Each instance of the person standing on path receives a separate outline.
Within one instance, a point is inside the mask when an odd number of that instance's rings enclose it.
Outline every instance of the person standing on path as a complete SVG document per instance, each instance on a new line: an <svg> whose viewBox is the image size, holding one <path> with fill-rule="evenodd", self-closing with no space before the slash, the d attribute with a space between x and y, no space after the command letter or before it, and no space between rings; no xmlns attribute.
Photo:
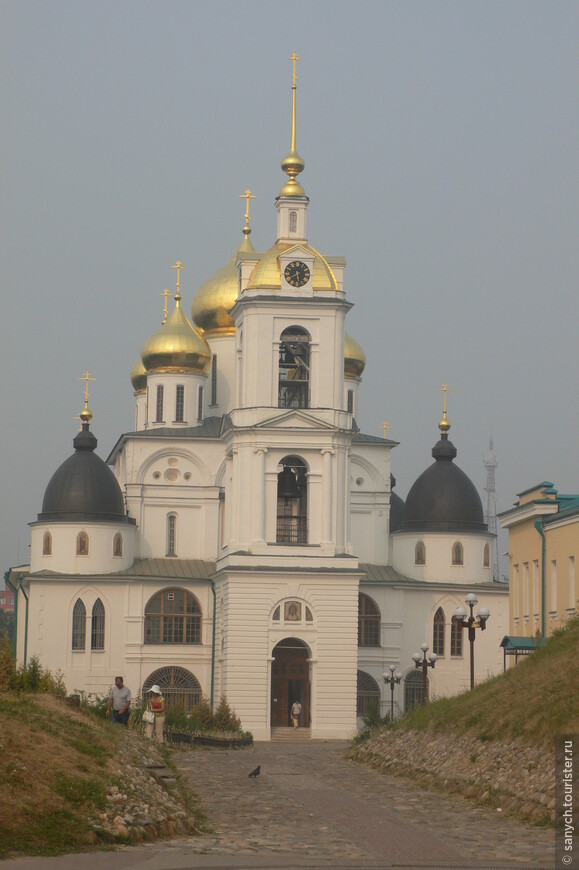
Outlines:
<svg viewBox="0 0 579 870"><path fill-rule="evenodd" d="M161 744L165 741L163 734L165 718L165 701L163 697L159 686L156 684L151 687L150 692L151 697L148 703L148 708L154 715L154 722L145 722L146 736L150 739L154 739Z"/></svg>
<svg viewBox="0 0 579 870"><path fill-rule="evenodd" d="M115 685L111 690L109 696L109 700L106 712L107 719L112 714L112 722L128 726L129 711L131 700L131 691L124 683L122 675L115 677Z"/></svg>
<svg viewBox="0 0 579 870"><path fill-rule="evenodd" d="M291 711L291 716L293 724L294 729L297 729L299 725L299 718L301 713L302 707L300 702L297 699L292 706Z"/></svg>

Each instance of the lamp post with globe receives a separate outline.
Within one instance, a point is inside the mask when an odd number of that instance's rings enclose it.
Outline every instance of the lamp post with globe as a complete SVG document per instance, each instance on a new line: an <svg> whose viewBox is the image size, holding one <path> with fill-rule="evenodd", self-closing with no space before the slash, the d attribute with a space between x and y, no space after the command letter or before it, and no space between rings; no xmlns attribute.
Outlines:
<svg viewBox="0 0 579 870"><path fill-rule="evenodd" d="M391 724L394 719L394 684L400 684L403 675L399 672L395 674L395 665L389 665L390 675L384 672L383 676L385 683L390 686L391 694Z"/></svg>
<svg viewBox="0 0 579 870"><path fill-rule="evenodd" d="M452 619L456 624L462 628L468 628L468 636L470 647L470 685L471 691L474 687L474 645L476 629L480 628L483 632L486 628L486 623L490 615L489 609L481 606L474 617L474 608L478 602L477 596L473 593L469 593L466 597L465 601L471 613L467 616L464 608L458 607L454 613Z"/></svg>
<svg viewBox="0 0 579 870"><path fill-rule="evenodd" d="M431 653L427 661L427 653L429 649L428 644L424 643L421 645L422 655L422 659L420 653L415 652L412 656L416 669L422 669L423 675L423 703L428 702L428 686L427 673L429 666L434 669L436 661L438 657L436 653Z"/></svg>

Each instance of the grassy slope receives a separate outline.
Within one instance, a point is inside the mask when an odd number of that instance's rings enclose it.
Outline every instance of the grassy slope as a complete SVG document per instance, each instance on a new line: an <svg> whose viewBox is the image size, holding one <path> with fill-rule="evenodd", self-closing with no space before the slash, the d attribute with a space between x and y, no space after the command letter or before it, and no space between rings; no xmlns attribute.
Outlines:
<svg viewBox="0 0 579 870"><path fill-rule="evenodd" d="M106 762L121 741L123 734L91 715L74 710L49 695L2 693L0 697L0 774L3 785L3 811L0 817L0 858L17 851L32 854L55 854L88 846L93 839L88 819L93 811L106 805Z"/></svg>
<svg viewBox="0 0 579 870"><path fill-rule="evenodd" d="M448 733L469 734L483 740L518 738L529 744L552 745L554 734L579 732L579 618L575 617L565 628L557 631L545 645L500 676L454 698L442 699L419 708L398 721L394 728L420 730L427 728Z"/></svg>

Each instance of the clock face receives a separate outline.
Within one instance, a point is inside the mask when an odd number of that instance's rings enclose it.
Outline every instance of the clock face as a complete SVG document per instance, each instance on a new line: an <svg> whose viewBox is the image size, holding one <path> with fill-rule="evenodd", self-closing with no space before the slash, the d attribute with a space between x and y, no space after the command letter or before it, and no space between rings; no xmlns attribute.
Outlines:
<svg viewBox="0 0 579 870"><path fill-rule="evenodd" d="M307 265L299 260L296 260L289 263L284 270L284 276L287 283L294 287L300 287L305 285L310 279L310 271Z"/></svg>

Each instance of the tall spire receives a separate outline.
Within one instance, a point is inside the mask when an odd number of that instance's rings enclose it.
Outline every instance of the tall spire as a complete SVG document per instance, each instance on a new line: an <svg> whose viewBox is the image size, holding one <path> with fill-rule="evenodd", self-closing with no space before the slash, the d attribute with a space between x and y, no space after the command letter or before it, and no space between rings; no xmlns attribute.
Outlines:
<svg viewBox="0 0 579 870"><path fill-rule="evenodd" d="M450 423L447 418L447 391L454 391L454 388L450 388L445 381L441 387L436 390L444 393L443 403L443 416L439 424L439 428L443 436L443 437L447 437L447 434L450 428Z"/></svg>
<svg viewBox="0 0 579 870"><path fill-rule="evenodd" d="M295 52L288 59L293 62L292 83L292 127L290 153L284 158L281 164L281 168L288 175L289 179L282 188L280 192L280 197L305 197L306 195L303 188L296 178L305 168L305 162L299 155L296 148L296 83L297 79L296 70L296 62L301 60Z"/></svg>

